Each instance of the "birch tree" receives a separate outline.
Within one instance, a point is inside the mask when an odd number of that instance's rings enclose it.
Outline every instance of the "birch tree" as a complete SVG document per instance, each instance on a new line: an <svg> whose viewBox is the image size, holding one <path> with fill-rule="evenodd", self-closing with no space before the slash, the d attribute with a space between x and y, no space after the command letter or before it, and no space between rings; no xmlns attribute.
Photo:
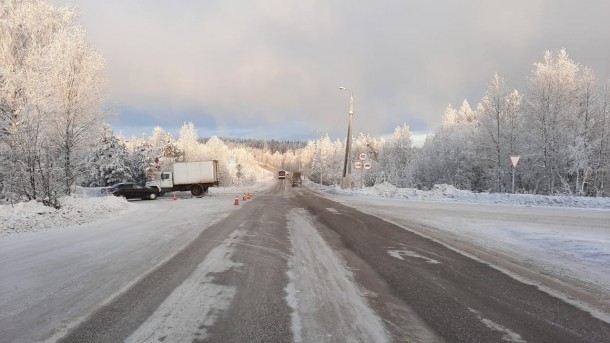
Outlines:
<svg viewBox="0 0 610 343"><path fill-rule="evenodd" d="M526 125L529 129L527 140L529 152L525 157L525 164L529 166L531 172L529 178L533 185L533 192L555 193L557 191L570 191L567 172L569 139L567 133L576 114L577 84L577 76L580 66L571 59L565 50L561 50L556 53L549 51L545 53L543 62L535 63L529 82L525 103Z"/></svg>

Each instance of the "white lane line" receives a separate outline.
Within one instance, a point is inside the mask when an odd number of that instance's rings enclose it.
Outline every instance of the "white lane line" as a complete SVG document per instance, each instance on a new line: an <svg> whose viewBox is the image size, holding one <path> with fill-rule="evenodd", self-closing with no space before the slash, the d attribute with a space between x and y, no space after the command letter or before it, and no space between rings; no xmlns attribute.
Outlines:
<svg viewBox="0 0 610 343"><path fill-rule="evenodd" d="M214 284L214 276L207 276L211 273L220 273L242 265L232 261L231 258L235 250L235 243L241 242L244 232L240 230L236 230L222 243L211 251L198 266L191 276L187 279L171 293L157 309L125 342L191 342L205 339L207 335L207 330L216 320L221 312L227 310L236 293L236 287Z"/></svg>
<svg viewBox="0 0 610 343"><path fill-rule="evenodd" d="M335 214L339 214L339 213L336 209L332 208L325 208L330 212Z"/></svg>
<svg viewBox="0 0 610 343"><path fill-rule="evenodd" d="M293 310L291 315L294 343L307 342L388 342L389 338L382 321L369 306L366 298L355 282L353 273L346 268L341 260L320 235L314 226L313 221L304 209L293 209L287 216L293 255L289 262L287 294L286 301Z"/></svg>
<svg viewBox="0 0 610 343"><path fill-rule="evenodd" d="M412 251L406 250L387 250L388 254L395 258L402 260L405 260L403 256L405 256L422 259L426 261L426 263L434 264L438 264L442 263L438 261L424 256Z"/></svg>
<svg viewBox="0 0 610 343"><path fill-rule="evenodd" d="M523 340L521 336L507 328L486 318L482 317L481 313L469 307L469 311L470 311L476 314L479 320L489 328L496 331L503 333L504 335L502 338L503 341L514 343L527 343L527 341Z"/></svg>

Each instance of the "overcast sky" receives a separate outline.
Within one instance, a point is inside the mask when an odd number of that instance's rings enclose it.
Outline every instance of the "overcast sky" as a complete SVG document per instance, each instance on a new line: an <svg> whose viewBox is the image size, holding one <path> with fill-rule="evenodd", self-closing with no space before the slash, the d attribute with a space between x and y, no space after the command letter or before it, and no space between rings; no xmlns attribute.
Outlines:
<svg viewBox="0 0 610 343"><path fill-rule="evenodd" d="M175 133L185 121L193 121L202 136L216 135L249 138L306 139L316 137L315 131L329 133L332 138L343 138L347 130L347 112L349 93L338 89L341 85L353 90L355 101L354 130L380 136L392 133L396 126L406 122L417 135L432 132L439 124L445 108L450 103L457 107L466 98L474 108L484 94L493 73L497 71L506 78L509 87L523 91L533 63L541 61L545 50L565 48L575 61L593 69L598 79L605 81L610 75L610 23L610 1L515 0L511 1L304 0L298 1L185 0L181 1L142 0L66 1L54 0L55 3L76 5L80 13L80 23L88 30L91 42L107 61L108 93L106 103L117 111L112 121L115 130L127 135L148 133L157 125Z"/></svg>

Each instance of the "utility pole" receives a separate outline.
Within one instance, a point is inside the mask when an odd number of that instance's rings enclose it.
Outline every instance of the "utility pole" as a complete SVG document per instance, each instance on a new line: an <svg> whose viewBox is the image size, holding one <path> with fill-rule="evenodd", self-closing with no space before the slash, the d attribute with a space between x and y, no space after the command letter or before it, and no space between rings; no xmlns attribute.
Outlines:
<svg viewBox="0 0 610 343"><path fill-rule="evenodd" d="M342 188L346 188L350 187L351 179L350 181L351 171L350 155L351 149L352 130L353 110L353 101L354 103L353 95L353 91L350 90L349 106L348 110L349 118L346 148L343 173L342 184ZM339 87L340 90L348 90L347 88L343 87Z"/></svg>

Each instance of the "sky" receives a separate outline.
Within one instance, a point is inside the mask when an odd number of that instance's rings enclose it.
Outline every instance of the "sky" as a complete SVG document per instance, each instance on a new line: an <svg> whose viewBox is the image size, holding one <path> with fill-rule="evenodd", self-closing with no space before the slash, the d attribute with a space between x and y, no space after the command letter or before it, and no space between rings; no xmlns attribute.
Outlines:
<svg viewBox="0 0 610 343"><path fill-rule="evenodd" d="M533 63L542 61L545 50L555 51L564 48L576 62L593 69L598 79L605 82L610 75L610 45L606 44L610 34L607 16L610 11L610 1L523 0L509 1L312 0L304 1L186 0L178 1L141 0L53 0L53 3L75 5L80 13L79 24L88 30L90 42L106 59L108 90L104 107L112 110L111 122L115 131L127 136L149 134L156 125L176 134L185 122L193 122L202 138L211 136L290 140L313 139L326 132L333 139L346 137L349 95L354 95L353 131L390 137L395 127L407 123L418 142L438 127L448 104L458 107L466 98L474 108L483 96L494 72L498 72L506 79L508 87L524 92ZM341 85L351 91L338 90Z"/></svg>

